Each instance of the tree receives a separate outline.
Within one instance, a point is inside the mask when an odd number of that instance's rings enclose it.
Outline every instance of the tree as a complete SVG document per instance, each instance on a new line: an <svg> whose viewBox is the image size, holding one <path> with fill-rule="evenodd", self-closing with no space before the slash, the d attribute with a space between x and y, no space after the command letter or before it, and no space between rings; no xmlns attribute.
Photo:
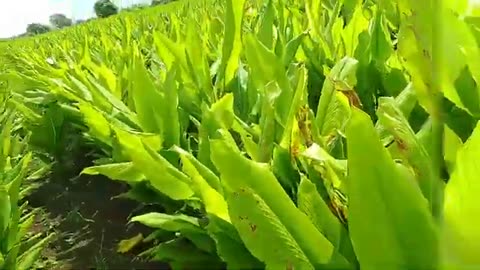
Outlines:
<svg viewBox="0 0 480 270"><path fill-rule="evenodd" d="M31 23L30 25L29 23L26 29L27 34L32 35L42 34L50 31L50 27L49 26L38 23Z"/></svg>
<svg viewBox="0 0 480 270"><path fill-rule="evenodd" d="M73 25L72 24L72 19L71 19L67 17L63 14L54 14L49 17L50 24L54 27L58 29L59 29Z"/></svg>
<svg viewBox="0 0 480 270"><path fill-rule="evenodd" d="M94 5L94 10L98 18L105 18L114 15L118 13L118 8L114 3L109 0L98 0Z"/></svg>
<svg viewBox="0 0 480 270"><path fill-rule="evenodd" d="M75 24L81 24L85 22L86 22L86 20L80 19L78 20L77 21L76 19Z"/></svg>

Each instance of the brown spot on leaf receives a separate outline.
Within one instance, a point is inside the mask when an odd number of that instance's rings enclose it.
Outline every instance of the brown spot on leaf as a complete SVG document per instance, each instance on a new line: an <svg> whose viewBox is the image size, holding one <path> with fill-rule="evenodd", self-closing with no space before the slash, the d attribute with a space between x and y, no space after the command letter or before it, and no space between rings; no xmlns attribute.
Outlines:
<svg viewBox="0 0 480 270"><path fill-rule="evenodd" d="M407 145L402 139L398 138L396 138L397 144L400 150L402 151L406 151L408 150L408 146Z"/></svg>
<svg viewBox="0 0 480 270"><path fill-rule="evenodd" d="M424 56L427 58L430 58L430 53L427 51L429 50L423 49L423 51L422 51Z"/></svg>
<svg viewBox="0 0 480 270"><path fill-rule="evenodd" d="M294 270L294 267L291 261L287 261L286 270Z"/></svg>
<svg viewBox="0 0 480 270"><path fill-rule="evenodd" d="M253 224L250 224L250 228L252 232L255 232L257 228L257 225Z"/></svg>

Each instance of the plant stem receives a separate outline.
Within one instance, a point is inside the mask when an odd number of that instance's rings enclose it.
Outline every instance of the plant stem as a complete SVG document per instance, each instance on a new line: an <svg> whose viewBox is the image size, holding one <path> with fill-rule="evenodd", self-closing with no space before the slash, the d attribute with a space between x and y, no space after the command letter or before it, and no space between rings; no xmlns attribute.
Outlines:
<svg viewBox="0 0 480 270"><path fill-rule="evenodd" d="M433 21L432 22L432 74L431 95L433 106L431 114L432 120L432 161L433 167L437 181L432 184L432 210L434 217L439 218L441 214L442 202L442 192L440 187L442 186L442 173L444 161L444 151L443 147L444 135L444 122L442 108L443 95L441 81L443 70L443 38L444 30L442 18L443 12L443 0L431 0L432 6L431 8Z"/></svg>

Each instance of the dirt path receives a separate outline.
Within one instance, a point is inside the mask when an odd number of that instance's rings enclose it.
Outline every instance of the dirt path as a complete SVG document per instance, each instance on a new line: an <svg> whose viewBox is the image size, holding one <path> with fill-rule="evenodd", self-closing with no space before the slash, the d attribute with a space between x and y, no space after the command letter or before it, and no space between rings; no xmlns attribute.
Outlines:
<svg viewBox="0 0 480 270"><path fill-rule="evenodd" d="M63 270L74 269L170 269L164 264L143 262L131 255L120 254L116 252L118 242L141 233L145 236L150 232L146 227L133 224L127 225L129 216L139 204L123 199L110 199L126 191L127 187L100 176L81 176L68 180L79 173L73 171L72 175L54 176L27 198L31 206L43 208L49 217L37 224L37 230L53 230L59 232L61 237L51 244L44 255L47 262L46 269L54 268Z"/></svg>

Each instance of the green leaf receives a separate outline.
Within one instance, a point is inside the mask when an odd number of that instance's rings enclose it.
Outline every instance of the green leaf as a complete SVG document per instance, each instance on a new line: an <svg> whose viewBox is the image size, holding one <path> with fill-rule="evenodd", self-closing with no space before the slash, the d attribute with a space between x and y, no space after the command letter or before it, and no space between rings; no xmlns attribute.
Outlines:
<svg viewBox="0 0 480 270"><path fill-rule="evenodd" d="M362 9L357 6L354 11L352 19L350 21L344 29L342 33L342 38L344 43L346 55L352 57L355 55L355 51L359 43L359 35L364 31L368 30L368 20L364 17Z"/></svg>
<svg viewBox="0 0 480 270"><path fill-rule="evenodd" d="M214 243L213 241L204 230L200 227L198 219L188 216L182 214L174 215L170 215L159 213L150 213L132 218L131 222L139 222L149 227L156 228L172 232L178 232L184 237L188 239L198 247L203 250L209 252L214 252Z"/></svg>
<svg viewBox="0 0 480 270"><path fill-rule="evenodd" d="M438 194L438 186L440 179L436 179L432 165L430 156L427 150L416 137L414 132L410 127L408 121L400 109L396 107L394 98L388 97L383 97L379 99L379 106L377 112L379 119L379 123L387 129L393 137L398 147L400 156L408 163L412 166L419 185L421 188L424 196L429 202L432 209L433 213L439 213L441 207L437 198Z"/></svg>
<svg viewBox="0 0 480 270"><path fill-rule="evenodd" d="M83 119L86 125L89 129L89 133L96 139L106 144L107 145L111 145L111 132L109 123L102 113L89 104L81 102L78 106L83 116Z"/></svg>
<svg viewBox="0 0 480 270"><path fill-rule="evenodd" d="M343 90L347 90L355 86L356 82L356 77L355 77L358 65L358 61L352 58L345 57L333 67L324 82L322 89L316 116L316 121L320 131L321 136L325 138L327 146L337 136L338 132L342 133L349 117L350 111L348 100L341 92Z"/></svg>
<svg viewBox="0 0 480 270"><path fill-rule="evenodd" d="M444 130L445 130L444 139L444 145L445 159L446 165L450 174L452 174L453 171L455 167L457 154L459 150L463 146L463 142L462 141L449 127L445 125Z"/></svg>
<svg viewBox="0 0 480 270"><path fill-rule="evenodd" d="M96 175L100 174L108 177L113 180L117 180L129 182L139 182L145 180L145 176L135 168L133 162L126 162L122 163L118 163L95 166L85 168L80 174Z"/></svg>
<svg viewBox="0 0 480 270"><path fill-rule="evenodd" d="M271 0L268 0L268 2L265 7L265 9L262 15L261 23L258 31L257 34L258 39L262 42L264 46L270 49L272 49L274 40L273 31L274 28L275 10L273 3L275 1Z"/></svg>
<svg viewBox="0 0 480 270"><path fill-rule="evenodd" d="M242 51L242 25L244 10L245 0L227 0L226 3L224 39L222 51L221 74L220 78L224 80L226 86L233 78L239 64L239 58Z"/></svg>
<svg viewBox="0 0 480 270"><path fill-rule="evenodd" d="M334 265L349 268L348 264L345 259L338 254L334 252L334 248L330 242L318 231L310 220L300 211L295 206L266 164L258 163L247 159L225 142L225 140L216 139L211 141L212 151L212 161L220 172L222 182L224 183L229 192L240 192L247 189L254 190L255 193L245 195L246 202L251 201L253 197L260 199L265 203L264 209L270 209L271 213L278 217L278 221L264 221L283 225L308 259L311 265L318 268L322 265ZM240 218L234 213L230 212L230 218ZM261 260L269 260L272 258L267 258L262 256ZM246 211L238 208L234 208L239 211ZM255 255L265 255L263 252ZM229 197L229 201L234 197ZM248 246L251 251L252 246ZM255 211L255 209L249 209Z"/></svg>
<svg viewBox="0 0 480 270"><path fill-rule="evenodd" d="M226 221L215 216L209 216L209 223L206 228L209 234L214 240L216 244L217 253L227 265L227 269L236 269L240 270L245 269L263 269L264 265L253 256L245 246L233 225Z"/></svg>
<svg viewBox="0 0 480 270"><path fill-rule="evenodd" d="M294 59L297 52L305 37L306 37L308 33L306 32L302 32L295 37L286 44L285 51L283 56L283 60L284 66L288 66Z"/></svg>
<svg viewBox="0 0 480 270"><path fill-rule="evenodd" d="M193 269L204 269L207 264L210 269L221 269L221 264L216 257L206 253L200 250L183 238L179 238L166 242L162 243L150 250L153 256L152 259L156 261L169 262L172 270Z"/></svg>
<svg viewBox="0 0 480 270"><path fill-rule="evenodd" d="M32 269L32 268L41 255L45 247L56 235L55 234L51 234L46 237L45 237L23 253L22 255L18 257L18 261L16 263L16 269L21 270L27 270Z"/></svg>
<svg viewBox="0 0 480 270"><path fill-rule="evenodd" d="M442 66L442 71L440 75L442 90L446 98L450 100L457 106L468 111L473 114L478 113L478 103L480 96L477 88L462 88L460 92L455 89L455 82L467 66L472 73L472 76L477 83L480 82L480 69L478 63L472 59L480 58L480 53L475 37L470 30L466 22L449 9L439 10L432 10L432 5L427 1L420 1L410 0L405 2L403 14L412 14L405 18L399 33L399 52L405 60L404 65L411 76L421 104L428 112L432 112L432 104L428 94L431 86L433 85L431 69L432 59L432 27L428 26L432 23L433 13L441 13L444 30L449 35L443 35L439 48L443 54L444 62ZM474 107L470 107L473 103Z"/></svg>
<svg viewBox="0 0 480 270"><path fill-rule="evenodd" d="M193 194L193 192L188 185L189 181L188 177L180 172L161 156L150 148L146 150L147 144L146 146L139 136L120 129L115 129L120 145L132 161L136 170L142 173L149 181L154 188L175 200L181 200L190 198Z"/></svg>
<svg viewBox="0 0 480 270"><path fill-rule="evenodd" d="M132 88L131 92L133 96L136 112L138 116L139 122L144 132L160 134L163 123L167 119L163 119L159 107L160 104L165 104L164 97L156 88L145 67L139 56L136 56L133 67L131 69L130 79L132 84Z"/></svg>
<svg viewBox="0 0 480 270"><path fill-rule="evenodd" d="M3 235L3 234L8 227L9 225L11 214L11 209L10 198L9 194L5 188L5 187L0 185L0 240Z"/></svg>
<svg viewBox="0 0 480 270"><path fill-rule="evenodd" d="M179 145L180 141L180 128L178 110L179 103L178 98L178 87L175 80L176 79L177 71L178 69L176 64L168 71L167 75L166 80L162 88L164 97L163 99L164 103L155 105L161 108L162 118L165 120L161 122L161 128L162 134L164 139L165 147L170 147L174 145Z"/></svg>
<svg viewBox="0 0 480 270"><path fill-rule="evenodd" d="M275 117L280 118L280 123L285 124L288 113L288 109L292 100L294 94L281 59L272 51L267 48L252 34L247 34L244 43L246 57L250 66L249 76L251 76L255 86L259 89L264 90L265 99L275 104L274 111L276 112ZM276 90L273 88L277 88L282 91L268 91L271 90ZM269 65L265 65L264 63L270 63Z"/></svg>
<svg viewBox="0 0 480 270"><path fill-rule="evenodd" d="M370 44L371 55L372 59L376 61L376 63L381 64L385 63L393 52L393 48L391 39L387 29L383 10L378 7L377 8L371 32L371 37Z"/></svg>
<svg viewBox="0 0 480 270"><path fill-rule="evenodd" d="M395 97L394 102L394 106L398 108L402 113L404 117L408 119L414 108L417 103L417 99L415 93L415 91L411 82L399 95ZM389 144L393 138L381 121L378 121L375 126L384 144Z"/></svg>
<svg viewBox="0 0 480 270"><path fill-rule="evenodd" d="M130 222L138 222L152 228L156 228L174 232L184 230L200 230L198 219L196 218L181 214L177 215L171 215L160 213L153 212L133 217Z"/></svg>
<svg viewBox="0 0 480 270"><path fill-rule="evenodd" d="M480 259L476 251L480 250L480 233L478 229L480 222L480 209L478 206L478 195L480 191L480 185L478 181L478 176L480 172L480 166L478 163L478 154L480 150L480 124L477 125L472 135L466 143L460 149L456 156L456 163L455 168L445 189L444 212L444 223L442 226L443 243L442 244L443 256L445 269L466 269L474 267L480 264Z"/></svg>
<svg viewBox="0 0 480 270"><path fill-rule="evenodd" d="M260 197L249 188L241 188L228 195L228 203L231 214L232 221L245 244L252 254L265 263L267 269L315 269L309 261L305 254L293 237L279 219Z"/></svg>
<svg viewBox="0 0 480 270"><path fill-rule="evenodd" d="M307 177L303 177L298 188L297 203L299 209L307 215L316 227L335 247L340 253L352 263L356 263L356 260L352 245L346 229L338 219L330 210L326 202L322 198L318 192L316 187Z"/></svg>
<svg viewBox="0 0 480 270"><path fill-rule="evenodd" d="M347 136L348 166L349 223L350 237L361 268L370 269L430 269L436 269L438 258L438 242L435 224L428 208L427 202L416 185L413 185L397 167L387 151L383 146L367 114L354 108L352 117L346 131Z"/></svg>
<svg viewBox="0 0 480 270"><path fill-rule="evenodd" d="M202 107L202 121L199 130L199 137L198 155L197 157L199 161L213 171L215 169L211 161L210 154L211 151L210 146L209 137L214 136L217 129L222 128L229 129L233 125L235 117L233 110L234 102L234 96L229 93L224 96L209 108L205 106ZM235 145L234 139L230 137L230 144Z"/></svg>
<svg viewBox="0 0 480 270"><path fill-rule="evenodd" d="M226 221L230 222L227 204L222 195L207 182L200 173L196 166L194 164L196 163L198 167L203 168L204 172L211 173L208 169L204 167L200 167L201 163L190 161L194 159L194 157L188 158L188 155L184 154L181 154L181 157L183 165L183 170L191 177L193 185L192 189L195 191L197 195L201 198L204 205L207 213L211 215L214 215L225 220ZM208 176L216 176L211 174ZM219 181L218 179L215 180Z"/></svg>

